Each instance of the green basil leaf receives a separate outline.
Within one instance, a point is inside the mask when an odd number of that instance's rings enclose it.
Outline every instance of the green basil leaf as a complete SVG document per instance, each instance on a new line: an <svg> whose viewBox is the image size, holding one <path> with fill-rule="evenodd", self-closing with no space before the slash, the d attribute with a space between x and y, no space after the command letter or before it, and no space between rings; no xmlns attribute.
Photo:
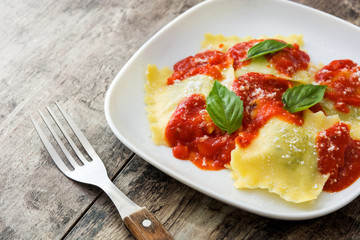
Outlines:
<svg viewBox="0 0 360 240"><path fill-rule="evenodd" d="M247 58L244 60L247 60L253 58L254 58L279 51L284 48L287 47L294 47L290 44L289 44L279 41L271 39L267 39L269 40L265 40L256 44L248 50L247 54Z"/></svg>
<svg viewBox="0 0 360 240"><path fill-rule="evenodd" d="M243 114L243 103L239 97L217 81L215 81L212 89L206 99L207 103L207 107L206 108L211 118L217 127L230 134L237 130L240 126L242 122Z"/></svg>
<svg viewBox="0 0 360 240"><path fill-rule="evenodd" d="M323 99L327 86L321 85L304 84L291 88L287 89L284 93L282 97L282 101L285 105L284 108L290 112L292 113L304 110L318 103Z"/></svg>

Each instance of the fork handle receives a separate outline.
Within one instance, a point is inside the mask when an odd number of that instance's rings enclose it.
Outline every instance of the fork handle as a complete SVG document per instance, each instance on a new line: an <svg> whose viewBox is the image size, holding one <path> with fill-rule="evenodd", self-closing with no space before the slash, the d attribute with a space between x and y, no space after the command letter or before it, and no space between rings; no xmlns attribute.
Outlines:
<svg viewBox="0 0 360 240"><path fill-rule="evenodd" d="M173 238L160 222L156 218L152 213L145 208L141 208L141 209L125 217L123 221L127 227L134 237L138 240L169 240L173 239Z"/></svg>
<svg viewBox="0 0 360 240"><path fill-rule="evenodd" d="M120 214L126 226L132 234L137 240L168 240L173 239L169 233L160 222L156 219L154 215L145 208L140 207L132 201L113 184L110 179L106 178L102 182L98 182L97 186L103 189L106 194L110 197Z"/></svg>

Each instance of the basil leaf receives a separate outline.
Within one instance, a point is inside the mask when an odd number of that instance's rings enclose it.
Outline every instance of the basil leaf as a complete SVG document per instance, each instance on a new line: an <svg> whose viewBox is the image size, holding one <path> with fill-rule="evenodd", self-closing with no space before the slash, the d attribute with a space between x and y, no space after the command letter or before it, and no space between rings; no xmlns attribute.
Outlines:
<svg viewBox="0 0 360 240"><path fill-rule="evenodd" d="M285 105L284 108L290 112L292 113L304 110L318 103L323 99L327 86L321 85L314 85L310 84L304 85L305 84L291 88L287 89L284 93L282 97L282 101Z"/></svg>
<svg viewBox="0 0 360 240"><path fill-rule="evenodd" d="M237 130L240 126L242 122L243 114L243 103L239 97L217 81L215 81L212 89L206 99L207 103L207 107L206 108L211 118L217 127L230 134Z"/></svg>
<svg viewBox="0 0 360 240"><path fill-rule="evenodd" d="M244 60L247 60L253 58L254 58L279 51L284 48L286 47L290 47L292 48L294 47L290 44L289 44L279 41L271 39L267 40L265 40L256 44L248 50L247 54L247 58Z"/></svg>

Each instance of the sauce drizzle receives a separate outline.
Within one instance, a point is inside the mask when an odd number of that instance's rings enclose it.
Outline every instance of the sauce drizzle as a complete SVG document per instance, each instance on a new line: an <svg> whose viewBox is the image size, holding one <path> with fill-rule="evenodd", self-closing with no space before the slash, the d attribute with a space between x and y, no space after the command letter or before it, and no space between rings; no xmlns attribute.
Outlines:
<svg viewBox="0 0 360 240"><path fill-rule="evenodd" d="M316 82L322 85L327 85L328 87L325 93L325 98L330 100L334 102L335 108L340 111L348 114L350 110L347 105L355 106L360 108L360 68L357 64L350 60L335 60L325 66L316 73L315 78Z"/></svg>
<svg viewBox="0 0 360 240"><path fill-rule="evenodd" d="M233 59L233 66L235 70L244 66L246 66L250 64L251 63L251 59L243 61L247 58L247 53L249 49L257 43L263 41L263 40L256 39L245 42L242 42L235 45L229 49L227 54L230 59Z"/></svg>
<svg viewBox="0 0 360 240"><path fill-rule="evenodd" d="M288 77L291 77L296 71L301 70L306 70L310 61L310 59L309 55L305 52L299 49L299 45L294 43L293 48L288 47L284 48L278 52L270 54L265 55L265 57L270 63L274 64L275 69L279 71L281 73Z"/></svg>
<svg viewBox="0 0 360 240"><path fill-rule="evenodd" d="M239 145L244 148L248 146L251 142L258 134L259 129L265 125L272 117L277 117L285 121L301 126L303 124L302 113L291 113L283 108L282 95L292 85L290 81L267 74L256 73L252 72L239 77L233 84L233 91L242 99L244 106L244 113L242 124L243 128L236 140Z"/></svg>
<svg viewBox="0 0 360 240"><path fill-rule="evenodd" d="M217 80L222 80L223 78L221 71L229 65L227 55L219 51L213 50L214 51L208 50L209 51L200 52L194 56L190 56L178 62L174 65L174 72L171 77L167 78L167 84L170 85L174 84L176 80L180 81L184 79L198 74L202 74L210 76Z"/></svg>
<svg viewBox="0 0 360 240"><path fill-rule="evenodd" d="M182 99L169 121L165 130L165 138L172 150L175 157L181 159L188 159L201 169L208 170L220 170L230 163L231 157L231 152L235 147L235 141L241 148L246 148L258 135L259 130L272 118L276 117L298 126L303 124L302 112L292 113L285 110L282 101L282 95L289 88L293 87L291 81L268 74L250 72L235 79L232 85L232 90L243 102L244 108L242 126L235 132L231 134L222 131L214 124L206 110L206 97L201 94L192 94ZM328 174L329 178L325 185L323 190L329 192L335 192L343 190L357 180L360 175L360 140L353 140L350 135L350 125L340 122L317 134L315 141L319 158L318 163L318 169L321 174ZM256 39L236 44L225 53L214 50L208 50L186 58L174 64L174 73L167 80L168 85L198 74L204 74L218 80L223 80L222 70L232 65L235 70L250 64L252 60L246 60L248 50L262 39ZM315 81L319 84L328 86L324 97L334 102L335 108L346 113L350 111L347 105L360 107L360 67L351 60L336 60L319 70L315 76ZM286 47L278 52L265 55L265 59L284 75L290 78L297 70L306 70L311 58L304 52L300 50L298 45L294 43L293 48ZM323 111L322 106L318 104L309 109L314 112Z"/></svg>
<svg viewBox="0 0 360 240"><path fill-rule="evenodd" d="M316 138L316 147L319 155L318 170L323 174L330 174L329 178L324 186L323 190L329 192L337 192L342 190L349 186L359 178L360 174L360 141L352 139L350 135L350 128L347 124L340 122L325 130L319 133Z"/></svg>
<svg viewBox="0 0 360 240"><path fill-rule="evenodd" d="M235 147L235 139L237 135L237 131L230 135L221 131L212 121L206 109L206 100L204 96L200 94L192 94L181 101L171 118L165 130L165 137L168 143L173 149L173 154L176 158L183 159L190 159L195 165L201 169L210 170L219 170L225 168L225 165L229 163L231 159L230 153Z"/></svg>

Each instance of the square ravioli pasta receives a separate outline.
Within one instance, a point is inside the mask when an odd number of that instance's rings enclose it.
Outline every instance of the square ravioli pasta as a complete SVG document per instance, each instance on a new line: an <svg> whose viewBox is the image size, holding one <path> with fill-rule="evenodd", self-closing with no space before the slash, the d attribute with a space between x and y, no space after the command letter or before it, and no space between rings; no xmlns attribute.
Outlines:
<svg viewBox="0 0 360 240"><path fill-rule="evenodd" d="M235 188L262 188L278 195L287 201L298 203L316 199L322 191L334 192L340 191L350 185L358 179L360 170L360 145L359 140L360 117L358 109L360 105L360 90L357 85L360 75L359 66L350 60L336 60L325 66L316 66L310 62L310 57L302 48L304 43L301 35L262 37L258 38L216 35L206 34L199 52L178 61L172 68L166 67L160 69L155 65L149 64L146 74L145 97L147 114L154 143L171 147L174 156L179 159L189 160L200 169L207 170L230 169ZM234 118L240 125L232 126L235 131L228 131L223 125L234 125ZM252 57L252 52L258 52L256 56ZM289 108L289 104L296 105Z"/></svg>

